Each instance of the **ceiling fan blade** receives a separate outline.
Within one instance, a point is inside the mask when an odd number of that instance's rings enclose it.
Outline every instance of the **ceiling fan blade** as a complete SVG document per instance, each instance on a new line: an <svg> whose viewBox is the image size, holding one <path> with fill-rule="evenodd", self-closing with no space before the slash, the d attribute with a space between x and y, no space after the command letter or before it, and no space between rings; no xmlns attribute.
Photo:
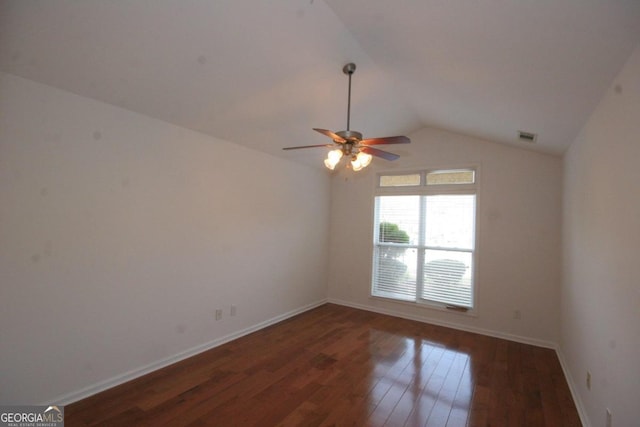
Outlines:
<svg viewBox="0 0 640 427"><path fill-rule="evenodd" d="M341 143L347 142L346 141L346 140L333 132L329 130L316 128L313 128L313 130L323 134L331 138L335 141Z"/></svg>
<svg viewBox="0 0 640 427"><path fill-rule="evenodd" d="M390 137L374 138L369 139L365 139L360 142L363 145L371 145L394 144L405 144L411 142L409 138L405 136L394 136Z"/></svg>
<svg viewBox="0 0 640 427"><path fill-rule="evenodd" d="M364 152L371 155L385 159L390 161L397 160L400 156L393 153L388 152L374 148L365 146L360 148L360 151Z"/></svg>
<svg viewBox="0 0 640 427"><path fill-rule="evenodd" d="M313 145L299 146L287 147L283 148L283 150L287 150L302 149L308 148L327 147L332 147L335 145L331 144L320 144L318 145Z"/></svg>

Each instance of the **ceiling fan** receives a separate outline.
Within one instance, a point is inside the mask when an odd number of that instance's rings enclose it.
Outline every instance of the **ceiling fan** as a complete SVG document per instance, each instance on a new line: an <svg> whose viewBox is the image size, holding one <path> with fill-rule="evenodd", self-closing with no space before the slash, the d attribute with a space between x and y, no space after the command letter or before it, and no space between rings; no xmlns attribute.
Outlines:
<svg viewBox="0 0 640 427"><path fill-rule="evenodd" d="M328 157L324 162L326 167L333 170L340 161L343 156L351 159L351 166L354 171L358 171L369 165L373 156L379 157L391 161L398 159L398 155L372 147L374 145L397 144L403 144L410 143L410 139L405 136L398 136L363 139L362 133L350 129L351 83L351 79L357 66L353 63L349 63L343 66L343 73L347 74L349 78L347 122L347 129L342 131L333 132L325 129L314 128L314 130L327 136L333 140L333 144L325 144L287 147L282 149L289 150L322 147L332 147L335 149L328 153Z"/></svg>

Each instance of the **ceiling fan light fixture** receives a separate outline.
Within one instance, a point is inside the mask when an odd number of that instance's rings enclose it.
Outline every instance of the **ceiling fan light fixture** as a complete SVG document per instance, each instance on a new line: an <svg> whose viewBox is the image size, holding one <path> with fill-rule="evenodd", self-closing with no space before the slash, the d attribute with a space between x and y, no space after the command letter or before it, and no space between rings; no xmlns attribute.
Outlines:
<svg viewBox="0 0 640 427"><path fill-rule="evenodd" d="M338 164L343 156L343 152L339 149L336 149L329 152L326 159L325 159L324 163L327 168L331 170L334 170L336 165Z"/></svg>
<svg viewBox="0 0 640 427"><path fill-rule="evenodd" d="M325 166L330 170L334 170L336 165L336 164L331 163L328 159L325 159L324 162Z"/></svg>
<svg viewBox="0 0 640 427"><path fill-rule="evenodd" d="M368 166L371 162L372 156L368 154L363 152L359 152L358 154L353 156L351 162L351 166L354 171L359 171L363 169Z"/></svg>
<svg viewBox="0 0 640 427"><path fill-rule="evenodd" d="M357 157L362 165L363 168L368 166L371 163L373 156L367 153L361 152L359 152L357 156Z"/></svg>
<svg viewBox="0 0 640 427"><path fill-rule="evenodd" d="M361 166L358 170L366 168L370 163L371 165L371 160L374 157L370 154L364 153L362 151L357 154L355 161Z"/></svg>

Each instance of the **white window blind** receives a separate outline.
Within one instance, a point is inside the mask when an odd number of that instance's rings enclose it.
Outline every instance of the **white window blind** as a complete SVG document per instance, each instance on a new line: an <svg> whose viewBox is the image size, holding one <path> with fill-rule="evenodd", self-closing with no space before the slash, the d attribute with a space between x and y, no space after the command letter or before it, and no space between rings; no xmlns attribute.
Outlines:
<svg viewBox="0 0 640 427"><path fill-rule="evenodd" d="M375 250L374 263L377 267L377 273L375 287L378 296L407 300L415 300L416 292L416 282L415 269L409 267L416 265L420 226L420 196L410 195L412 196L389 196L376 199L377 227L377 244Z"/></svg>
<svg viewBox="0 0 640 427"><path fill-rule="evenodd" d="M375 197L373 269L372 295L406 301L429 302L458 307L473 308L475 237L476 193L468 189L462 194L428 189L421 194L401 195L379 195ZM461 177L468 181L468 174Z"/></svg>

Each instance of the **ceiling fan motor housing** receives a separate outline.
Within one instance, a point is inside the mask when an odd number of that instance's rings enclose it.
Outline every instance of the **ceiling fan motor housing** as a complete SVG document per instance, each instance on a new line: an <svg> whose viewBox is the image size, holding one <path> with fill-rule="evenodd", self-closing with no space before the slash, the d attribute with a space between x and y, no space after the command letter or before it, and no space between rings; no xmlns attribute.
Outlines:
<svg viewBox="0 0 640 427"><path fill-rule="evenodd" d="M361 141L363 136L362 133L355 131L350 130L346 130L344 131L340 131L336 132L336 135L340 136L342 138L346 141L355 143Z"/></svg>

